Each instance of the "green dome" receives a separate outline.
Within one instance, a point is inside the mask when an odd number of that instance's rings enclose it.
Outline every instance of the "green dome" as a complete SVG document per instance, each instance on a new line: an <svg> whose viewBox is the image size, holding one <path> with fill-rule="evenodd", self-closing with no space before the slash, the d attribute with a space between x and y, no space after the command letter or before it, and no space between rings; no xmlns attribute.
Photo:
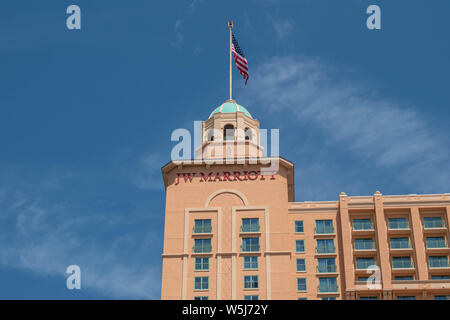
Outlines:
<svg viewBox="0 0 450 320"><path fill-rule="evenodd" d="M210 115L208 119L210 119L214 114L219 113L228 113L243 112L247 117L252 118L251 114L249 113L247 109L242 106L238 104L233 100L232 101L228 100L220 106L215 109Z"/></svg>

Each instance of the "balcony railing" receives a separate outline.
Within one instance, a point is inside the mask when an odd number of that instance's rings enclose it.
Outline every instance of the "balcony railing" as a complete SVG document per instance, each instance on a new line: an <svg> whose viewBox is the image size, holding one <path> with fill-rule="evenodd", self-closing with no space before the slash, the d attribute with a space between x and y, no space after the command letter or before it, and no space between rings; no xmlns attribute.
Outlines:
<svg viewBox="0 0 450 320"><path fill-rule="evenodd" d="M390 243L390 248L393 249L411 249L411 244L408 242L395 242L395 241Z"/></svg>
<svg viewBox="0 0 450 320"><path fill-rule="evenodd" d="M336 284L331 284L329 285L319 285L318 287L318 291L321 293L333 293L338 292L338 285Z"/></svg>
<svg viewBox="0 0 450 320"><path fill-rule="evenodd" d="M250 245L241 245L241 252L259 252L260 250L260 245L258 244L252 244Z"/></svg>
<svg viewBox="0 0 450 320"><path fill-rule="evenodd" d="M396 261L394 260L392 263L392 268L395 269L409 269L414 268L414 264L411 260L409 261L402 261L404 260Z"/></svg>
<svg viewBox="0 0 450 320"><path fill-rule="evenodd" d="M376 262L374 261L364 261L362 262L357 262L356 265L356 269L359 270L364 270L368 268L373 265L376 265Z"/></svg>
<svg viewBox="0 0 450 320"><path fill-rule="evenodd" d="M427 229L440 228L444 228L446 227L444 222L442 220L440 221L424 221L424 228Z"/></svg>
<svg viewBox="0 0 450 320"><path fill-rule="evenodd" d="M258 224L246 224L241 226L241 232L259 232L260 230L260 225Z"/></svg>
<svg viewBox="0 0 450 320"><path fill-rule="evenodd" d="M374 228L373 223L371 222L353 222L353 230L356 231L369 230L373 230Z"/></svg>
<svg viewBox="0 0 450 320"><path fill-rule="evenodd" d="M334 227L332 226L323 226L319 227L315 227L315 234L334 234Z"/></svg>
<svg viewBox="0 0 450 320"><path fill-rule="evenodd" d="M394 230L399 229L409 229L409 222L405 221L392 221L388 222L388 229Z"/></svg>
<svg viewBox="0 0 450 320"><path fill-rule="evenodd" d="M194 245L193 248L193 252L196 253L210 253L212 250L212 246L210 245Z"/></svg>
<svg viewBox="0 0 450 320"><path fill-rule="evenodd" d="M449 264L448 260L435 260L433 261L429 261L429 268L448 268L449 266Z"/></svg>
<svg viewBox="0 0 450 320"><path fill-rule="evenodd" d="M334 254L335 252L335 247L333 246L318 246L316 249L316 253L321 254Z"/></svg>
<svg viewBox="0 0 450 320"><path fill-rule="evenodd" d="M447 241L443 240L429 240L427 241L426 242L426 248L429 249L444 248L448 248L448 244Z"/></svg>
<svg viewBox="0 0 450 320"><path fill-rule="evenodd" d="M335 273L337 269L337 266L335 265L321 265L317 266L317 272L320 273Z"/></svg>
<svg viewBox="0 0 450 320"><path fill-rule="evenodd" d="M361 243L355 242L355 250L373 250L374 248L374 243L372 242L365 242Z"/></svg>
<svg viewBox="0 0 450 320"><path fill-rule="evenodd" d="M196 234L207 233L211 233L212 231L212 226L210 225L198 225L193 227L193 233Z"/></svg>

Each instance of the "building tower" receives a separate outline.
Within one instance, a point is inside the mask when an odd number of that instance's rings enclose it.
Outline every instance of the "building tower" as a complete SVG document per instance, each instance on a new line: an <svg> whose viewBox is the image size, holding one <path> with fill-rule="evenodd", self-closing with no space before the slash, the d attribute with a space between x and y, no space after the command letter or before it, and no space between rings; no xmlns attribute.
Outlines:
<svg viewBox="0 0 450 320"><path fill-rule="evenodd" d="M287 206L289 201L293 201L293 164L279 157L279 172L266 175L260 169L266 165L263 148L260 144L259 123L246 108L230 99L213 110L208 119L202 123L202 143L195 153L196 161L170 162L162 168L166 192L166 207L163 264L162 299L283 299L290 298L288 292L293 291L280 285L290 272L290 251L285 248L288 237Z"/></svg>

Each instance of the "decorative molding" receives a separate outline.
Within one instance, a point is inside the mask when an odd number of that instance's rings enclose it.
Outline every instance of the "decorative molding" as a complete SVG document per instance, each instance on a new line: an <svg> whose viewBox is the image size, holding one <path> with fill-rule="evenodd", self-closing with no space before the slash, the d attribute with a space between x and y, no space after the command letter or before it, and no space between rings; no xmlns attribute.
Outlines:
<svg viewBox="0 0 450 320"><path fill-rule="evenodd" d="M248 201L244 194L239 191L232 189L221 189L211 194L208 198L205 203L205 208L207 208L213 198L223 193L229 193L237 195L243 202L245 206L248 206Z"/></svg>

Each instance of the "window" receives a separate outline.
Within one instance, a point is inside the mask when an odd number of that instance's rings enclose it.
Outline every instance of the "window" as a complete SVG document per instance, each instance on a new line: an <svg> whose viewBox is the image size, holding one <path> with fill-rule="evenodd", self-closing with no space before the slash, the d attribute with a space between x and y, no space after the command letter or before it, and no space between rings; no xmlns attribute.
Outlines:
<svg viewBox="0 0 450 320"><path fill-rule="evenodd" d="M244 289L258 289L259 285L258 284L258 276L244 276Z"/></svg>
<svg viewBox="0 0 450 320"><path fill-rule="evenodd" d="M256 256L244 256L243 261L244 259L244 269L258 269L258 257Z"/></svg>
<svg viewBox="0 0 450 320"><path fill-rule="evenodd" d="M258 232L260 231L259 220L258 218L243 218L242 221L241 232Z"/></svg>
<svg viewBox="0 0 450 320"><path fill-rule="evenodd" d="M224 126L224 140L234 140L234 126L230 124L228 124Z"/></svg>
<svg viewBox="0 0 450 320"><path fill-rule="evenodd" d="M252 140L252 130L249 128L245 128L245 140Z"/></svg>
<svg viewBox="0 0 450 320"><path fill-rule="evenodd" d="M295 232L298 233L302 233L304 232L304 228L303 221L295 221Z"/></svg>
<svg viewBox="0 0 450 320"><path fill-rule="evenodd" d="M401 257L393 257L392 260L392 268L395 269L413 268L413 266L412 261L410 256L403 256Z"/></svg>
<svg viewBox="0 0 450 320"><path fill-rule="evenodd" d="M372 257L358 257L360 258L356 258L356 269L366 269L371 266L374 265L375 265L375 259Z"/></svg>
<svg viewBox="0 0 450 320"><path fill-rule="evenodd" d="M195 277L194 280L194 289L197 290L208 290L209 288L209 277Z"/></svg>
<svg viewBox="0 0 450 320"><path fill-rule="evenodd" d="M434 300L450 300L450 296L446 295L448 296L444 295L436 295L435 297L434 295Z"/></svg>
<svg viewBox="0 0 450 320"><path fill-rule="evenodd" d="M297 278L297 291L305 291L307 290L306 279L307 278Z"/></svg>
<svg viewBox="0 0 450 320"><path fill-rule="evenodd" d="M360 300L378 300L378 297L376 296L364 296L360 297Z"/></svg>
<svg viewBox="0 0 450 320"><path fill-rule="evenodd" d="M428 229L431 228L441 228L445 227L444 223L441 217L424 217L424 228Z"/></svg>
<svg viewBox="0 0 450 320"><path fill-rule="evenodd" d="M370 219L353 219L353 230L371 230L373 229L373 225Z"/></svg>
<svg viewBox="0 0 450 320"><path fill-rule="evenodd" d="M195 270L209 270L209 258L207 257L203 257L199 258L195 258Z"/></svg>
<svg viewBox="0 0 450 320"><path fill-rule="evenodd" d="M318 239L317 242L317 247L316 249L317 253L322 254L324 254L335 253L334 240L332 239Z"/></svg>
<svg viewBox="0 0 450 320"><path fill-rule="evenodd" d="M258 297L258 295L245 295L244 298L244 300L259 300Z"/></svg>
<svg viewBox="0 0 450 320"><path fill-rule="evenodd" d="M322 300L325 300L323 301L330 300L336 300L336 297L322 297L321 301Z"/></svg>
<svg viewBox="0 0 450 320"><path fill-rule="evenodd" d="M409 238L407 237L403 237L401 238L391 238L390 241L390 245L391 249L401 249L410 248Z"/></svg>
<svg viewBox="0 0 450 320"><path fill-rule="evenodd" d="M316 220L316 226L315 233L318 234L333 234L334 232L334 230L332 220Z"/></svg>
<svg viewBox="0 0 450 320"><path fill-rule="evenodd" d="M212 230L211 225L211 220L209 219L200 219L194 221L194 228L193 233L211 233Z"/></svg>
<svg viewBox="0 0 450 320"><path fill-rule="evenodd" d="M413 280L413 276L395 276L394 280L398 281L402 281Z"/></svg>
<svg viewBox="0 0 450 320"><path fill-rule="evenodd" d="M259 240L259 238L255 237L251 237L253 238L242 238L242 244L241 248L243 252L256 252L260 251Z"/></svg>
<svg viewBox="0 0 450 320"><path fill-rule="evenodd" d="M447 248L447 244L444 237L427 237L426 240L426 244L427 248Z"/></svg>
<svg viewBox="0 0 450 320"><path fill-rule="evenodd" d="M355 250L369 250L374 249L374 244L372 239L370 238L365 238L363 239L355 239L355 244L354 242Z"/></svg>
<svg viewBox="0 0 450 320"><path fill-rule="evenodd" d="M416 296L399 296L398 295L397 300L416 300L415 297Z"/></svg>
<svg viewBox="0 0 450 320"><path fill-rule="evenodd" d="M318 272L321 273L331 273L336 272L336 269L335 258L319 258L318 261Z"/></svg>
<svg viewBox="0 0 450 320"><path fill-rule="evenodd" d="M450 280L450 275L432 275L432 280Z"/></svg>
<svg viewBox="0 0 450 320"><path fill-rule="evenodd" d="M209 239L194 239L194 245L193 252L196 253L207 253L211 252L212 248L211 247L211 239L207 238Z"/></svg>
<svg viewBox="0 0 450 320"><path fill-rule="evenodd" d="M337 284L336 277L323 277L319 278L319 292L323 293L324 292L337 292Z"/></svg>
<svg viewBox="0 0 450 320"><path fill-rule="evenodd" d="M449 267L448 261L448 257L446 256L430 256L429 259L429 267L432 268L444 268Z"/></svg>
<svg viewBox="0 0 450 320"><path fill-rule="evenodd" d="M214 141L214 129L213 131L212 129L208 131L207 136L207 141Z"/></svg>
<svg viewBox="0 0 450 320"><path fill-rule="evenodd" d="M296 259L296 271L299 272L305 272L306 270L305 259Z"/></svg>
<svg viewBox="0 0 450 320"><path fill-rule="evenodd" d="M208 300L208 296L196 296L195 295L194 300Z"/></svg>
<svg viewBox="0 0 450 320"><path fill-rule="evenodd" d="M406 219L407 218L389 218L388 221L388 228L391 229L408 229L409 227L409 225Z"/></svg>
<svg viewBox="0 0 450 320"><path fill-rule="evenodd" d="M304 240L296 240L296 252L305 252L305 249Z"/></svg>

